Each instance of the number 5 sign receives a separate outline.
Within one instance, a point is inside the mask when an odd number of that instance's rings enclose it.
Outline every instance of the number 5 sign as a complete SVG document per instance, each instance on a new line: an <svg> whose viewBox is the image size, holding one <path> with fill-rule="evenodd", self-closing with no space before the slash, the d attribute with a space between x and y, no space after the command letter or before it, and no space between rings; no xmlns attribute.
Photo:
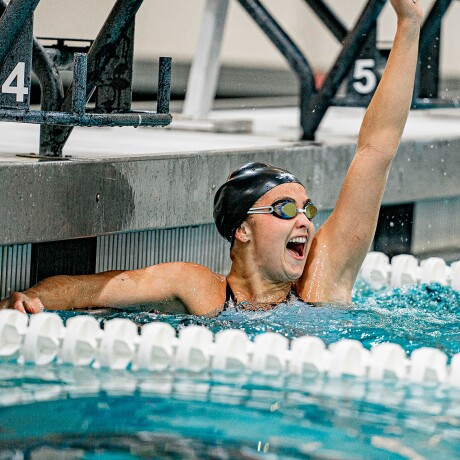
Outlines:
<svg viewBox="0 0 460 460"><path fill-rule="evenodd" d="M378 84L384 64L384 58L381 52L377 47L377 34L375 29L368 34L365 45L361 49L358 57L354 62L348 76L346 95L348 105L367 106Z"/></svg>
<svg viewBox="0 0 460 460"><path fill-rule="evenodd" d="M375 66L376 64L374 59L357 59L355 63L353 74L353 89L357 92L362 95L367 95L374 92L376 88L378 83L377 78L375 71Z"/></svg>
<svg viewBox="0 0 460 460"><path fill-rule="evenodd" d="M31 76L32 44L33 37L32 32L32 19L31 17L21 32L4 61L0 68L0 108L10 108L24 110L29 108Z"/></svg>

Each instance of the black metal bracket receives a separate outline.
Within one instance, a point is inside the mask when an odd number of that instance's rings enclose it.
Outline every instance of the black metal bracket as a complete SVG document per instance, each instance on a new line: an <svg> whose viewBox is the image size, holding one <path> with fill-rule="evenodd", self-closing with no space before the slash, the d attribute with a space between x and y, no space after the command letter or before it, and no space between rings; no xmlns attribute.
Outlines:
<svg viewBox="0 0 460 460"><path fill-rule="evenodd" d="M376 26L377 20L387 0L368 0L353 28L349 31L327 4L322 0L304 0L322 22L342 45L342 49L319 88L315 86L313 72L306 58L295 43L258 0L238 0L241 5L283 55L298 78L300 89L300 122L303 140L314 140L316 132L328 108L333 105L350 106L367 106L376 88L385 67L388 50L378 48L376 37ZM460 104L457 100L438 99L440 30L442 19L453 0L436 0L433 5L422 27L419 56L419 69L417 73L412 108L456 107ZM345 95L339 96L338 91L346 83Z"/></svg>
<svg viewBox="0 0 460 460"><path fill-rule="evenodd" d="M37 40L42 44L46 51L48 56L59 71L66 70L73 70L74 53L88 53L94 40L84 39L74 39L54 37L37 37Z"/></svg>
<svg viewBox="0 0 460 460"><path fill-rule="evenodd" d="M56 40L55 44L44 47L33 35L33 13L40 0L16 0L6 4L4 0L0 0L0 83L0 121L35 123L40 124L40 156L62 157L62 149L74 126L165 126L171 123L172 118L169 112L171 69L171 57L160 57L158 81L157 111L131 111L134 34L135 15L144 0L117 0L97 37L85 46L77 46L72 40L44 38L43 41ZM30 110L30 90L32 69L39 80L42 92L40 110ZM73 69L73 80L65 95L59 71L68 69L70 64ZM95 92L97 106L91 111L85 106Z"/></svg>

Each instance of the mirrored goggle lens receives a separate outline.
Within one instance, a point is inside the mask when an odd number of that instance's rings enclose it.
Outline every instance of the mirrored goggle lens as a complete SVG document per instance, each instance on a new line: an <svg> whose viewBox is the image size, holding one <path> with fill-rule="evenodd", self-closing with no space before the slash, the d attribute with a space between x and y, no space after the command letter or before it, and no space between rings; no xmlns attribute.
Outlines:
<svg viewBox="0 0 460 460"><path fill-rule="evenodd" d="M278 209L280 217L289 219L295 217L297 214L297 209L295 204L291 202L287 202L285 203L280 205Z"/></svg>
<svg viewBox="0 0 460 460"><path fill-rule="evenodd" d="M275 213L280 217L286 219L290 219L294 218L297 214L297 208L295 203L289 202L281 204L275 208ZM313 219L317 214L317 210L316 206L309 202L304 209L305 214L308 219Z"/></svg>
<svg viewBox="0 0 460 460"><path fill-rule="evenodd" d="M305 213L307 218L311 220L312 219L317 215L317 209L315 205L311 203L308 203L305 208Z"/></svg>

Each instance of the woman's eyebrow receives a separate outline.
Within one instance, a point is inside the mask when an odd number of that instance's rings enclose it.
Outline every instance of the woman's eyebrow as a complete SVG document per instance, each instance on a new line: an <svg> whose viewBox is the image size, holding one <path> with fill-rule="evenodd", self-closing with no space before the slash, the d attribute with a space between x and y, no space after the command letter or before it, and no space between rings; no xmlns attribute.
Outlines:
<svg viewBox="0 0 460 460"><path fill-rule="evenodd" d="M277 197L275 201L281 201L286 200L294 202L296 202L296 201L293 197L289 196L280 196L282 197Z"/></svg>
<svg viewBox="0 0 460 460"><path fill-rule="evenodd" d="M297 200L290 196L284 196L277 198L276 201L280 201L285 200L291 201L295 203L297 203ZM307 197L303 203L303 207L305 207L308 203L312 201L311 198Z"/></svg>

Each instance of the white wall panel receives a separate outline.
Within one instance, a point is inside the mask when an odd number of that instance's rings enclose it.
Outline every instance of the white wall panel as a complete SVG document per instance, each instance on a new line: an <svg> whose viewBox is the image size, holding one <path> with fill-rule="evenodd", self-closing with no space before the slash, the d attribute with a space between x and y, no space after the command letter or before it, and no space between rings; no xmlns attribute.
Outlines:
<svg viewBox="0 0 460 460"><path fill-rule="evenodd" d="M460 248L460 197L451 199L419 201L415 203L414 212L414 218L412 236L412 252L417 253L428 253L433 252L447 248Z"/></svg>
<svg viewBox="0 0 460 460"><path fill-rule="evenodd" d="M136 24L136 34L135 53L138 58L155 60L161 55L171 55L176 60L190 62L195 52L204 0L145 0L139 12ZM334 37L314 15L303 0L264 0L263 3L292 37L305 53L315 70L324 71L328 69L339 51L340 47ZM74 38L94 38L113 4L115 0L41 0L35 14L35 34L41 36L56 36ZM223 63L241 66L259 66L288 68L283 58L236 1L232 0L225 32L222 55ZM460 39L460 2L453 2L446 16L443 27L442 66L444 75L460 75L460 49L456 44ZM327 0L330 6L349 28L353 25L365 4L365 0ZM379 21L379 39L392 41L395 28L394 13L387 4ZM434 0L421 0L426 12Z"/></svg>
<svg viewBox="0 0 460 460"><path fill-rule="evenodd" d="M25 244L21 245L0 246L0 299L8 296L11 291L20 291L28 288L30 280L31 256L31 244Z"/></svg>

